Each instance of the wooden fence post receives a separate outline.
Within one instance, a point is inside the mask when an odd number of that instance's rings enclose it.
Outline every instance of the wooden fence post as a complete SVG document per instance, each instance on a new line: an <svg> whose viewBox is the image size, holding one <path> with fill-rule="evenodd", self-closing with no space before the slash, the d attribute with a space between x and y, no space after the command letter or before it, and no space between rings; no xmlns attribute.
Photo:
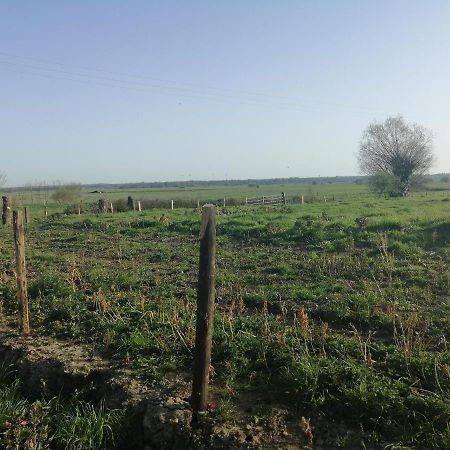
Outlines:
<svg viewBox="0 0 450 450"><path fill-rule="evenodd" d="M174 207L174 200L171 200L171 208L173 211Z"/></svg>
<svg viewBox="0 0 450 450"><path fill-rule="evenodd" d="M226 205L226 198L224 198L223 201L223 206L225 209Z"/></svg>
<svg viewBox="0 0 450 450"><path fill-rule="evenodd" d="M29 211L28 207L25 207L24 209L25 219L25 223L28 224L29 224L30 219L29 216Z"/></svg>
<svg viewBox="0 0 450 450"><path fill-rule="evenodd" d="M212 341L214 310L215 290L215 264L216 242L216 211L214 205L208 204L203 206L200 239L199 273L198 280L197 305L196 334L196 338L193 375L192 394L191 401L194 413L194 420L198 412L207 410L207 402Z"/></svg>
<svg viewBox="0 0 450 450"><path fill-rule="evenodd" d="M137 201L138 211L141 212L142 211L141 206L141 202L139 201Z"/></svg>
<svg viewBox="0 0 450 450"><path fill-rule="evenodd" d="M78 215L81 215L81 204L78 204Z"/></svg>
<svg viewBox="0 0 450 450"><path fill-rule="evenodd" d="M114 213L114 207L112 202L110 202L110 212L113 213Z"/></svg>
<svg viewBox="0 0 450 450"><path fill-rule="evenodd" d="M106 206L105 199L99 199L98 204L98 209L99 213L106 213Z"/></svg>
<svg viewBox="0 0 450 450"><path fill-rule="evenodd" d="M9 198L6 196L2 196L3 205L2 220L2 224L5 225L9 223L10 223L10 213Z"/></svg>
<svg viewBox="0 0 450 450"><path fill-rule="evenodd" d="M301 203L303 206L304 202L304 197L305 196L301 195Z"/></svg>
<svg viewBox="0 0 450 450"><path fill-rule="evenodd" d="M282 192L282 200L284 205L285 205L287 204L285 192Z"/></svg>
<svg viewBox="0 0 450 450"><path fill-rule="evenodd" d="M20 211L13 211L13 224L16 259L16 270L18 294L19 306L19 311L20 315L19 320L19 325L21 333L25 335L30 334L29 313L28 309L27 286L26 272L25 253L25 242L22 212Z"/></svg>

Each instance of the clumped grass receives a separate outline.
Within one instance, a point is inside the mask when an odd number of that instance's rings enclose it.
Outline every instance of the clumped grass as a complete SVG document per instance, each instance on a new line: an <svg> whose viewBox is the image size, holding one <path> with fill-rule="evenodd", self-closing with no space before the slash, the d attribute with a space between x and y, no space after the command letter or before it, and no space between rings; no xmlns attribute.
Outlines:
<svg viewBox="0 0 450 450"><path fill-rule="evenodd" d="M57 398L36 400L31 402L22 395L20 381L15 379L14 372L4 364L0 369L0 448L7 450L18 450L22 449L33 450L111 450L121 443L124 428L124 417L122 412L117 410L106 410L103 404L95 406L79 398L71 401Z"/></svg>

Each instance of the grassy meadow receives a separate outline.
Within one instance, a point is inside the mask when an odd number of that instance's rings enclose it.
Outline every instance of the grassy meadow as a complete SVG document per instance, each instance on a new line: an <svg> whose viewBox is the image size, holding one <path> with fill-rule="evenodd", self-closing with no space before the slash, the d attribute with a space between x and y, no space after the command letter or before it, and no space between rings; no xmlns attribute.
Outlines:
<svg viewBox="0 0 450 450"><path fill-rule="evenodd" d="M126 359L150 386L169 374L186 374L191 370L195 331L195 312L200 212L197 208L156 208L110 214L94 214L95 205L100 197L116 203L130 195L136 200L157 199L169 203L171 199L218 202L216 304L212 362L212 390L218 408L211 412L217 421L231 423L243 413L242 397L262 404L281 403L293 414L328 423L345 425L335 446L354 449L353 430L364 430L365 448L450 449L450 184L434 183L425 191L403 198L387 199L373 195L365 185L333 184L185 189L116 190L100 194L83 192L83 214L67 214L67 205L49 202L49 217L44 220L42 193L13 193L15 205L29 205L32 221L26 228L29 301L32 327L37 334L85 342L109 358ZM14 248L10 226L0 228L0 297L5 313L17 313ZM233 198L238 204L248 197L282 192L287 193L287 206L222 206L218 199ZM301 205L289 201L303 195L307 203ZM259 420L246 410L249 420Z"/></svg>

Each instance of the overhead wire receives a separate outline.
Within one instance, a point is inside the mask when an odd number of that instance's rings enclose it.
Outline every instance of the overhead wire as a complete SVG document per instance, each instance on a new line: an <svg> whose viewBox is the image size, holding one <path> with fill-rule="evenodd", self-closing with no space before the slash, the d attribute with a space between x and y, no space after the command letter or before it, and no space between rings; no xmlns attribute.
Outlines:
<svg viewBox="0 0 450 450"><path fill-rule="evenodd" d="M0 51L0 65L0 69L25 75L37 76L87 84L94 84L109 87L145 92L164 91L165 94L175 95L184 98L188 98L236 103L254 106L264 106L302 112L321 112L317 108L319 103L331 107L354 110L356 112L381 112L373 108L350 106L328 102L314 101L315 105L307 104L293 97L283 97L257 92L251 92L237 89L221 88L209 86L201 86L192 84L178 85L174 82L141 75L112 71L96 68L77 67L50 60L26 56L22 56ZM10 59L36 61L40 65L19 62ZM20 71L9 69L3 65L26 69ZM115 77L97 75L88 72L106 73ZM136 79L152 81L150 82L136 81ZM131 81L123 78L135 78ZM72 70L66 70L69 66ZM213 92L205 92L205 89Z"/></svg>

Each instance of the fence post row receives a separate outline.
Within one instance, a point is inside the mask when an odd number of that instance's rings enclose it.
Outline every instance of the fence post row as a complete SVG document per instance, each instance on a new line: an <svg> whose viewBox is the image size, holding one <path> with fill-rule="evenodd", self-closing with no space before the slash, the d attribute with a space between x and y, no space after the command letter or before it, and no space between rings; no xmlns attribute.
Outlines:
<svg viewBox="0 0 450 450"><path fill-rule="evenodd" d="M203 206L202 211L202 217L200 237L200 248L197 302L196 335L194 361L192 392L191 401L194 413L194 420L197 420L197 413L206 410L207 406L208 387L211 355L214 310L215 290L215 265L216 243L216 210L214 205L208 204Z"/></svg>
<svg viewBox="0 0 450 450"><path fill-rule="evenodd" d="M28 309L27 286L26 272L25 251L25 242L22 212L20 211L13 211L13 222L14 238L16 258L16 265L17 283L19 306L19 327L22 334L26 335L30 334L29 313Z"/></svg>

